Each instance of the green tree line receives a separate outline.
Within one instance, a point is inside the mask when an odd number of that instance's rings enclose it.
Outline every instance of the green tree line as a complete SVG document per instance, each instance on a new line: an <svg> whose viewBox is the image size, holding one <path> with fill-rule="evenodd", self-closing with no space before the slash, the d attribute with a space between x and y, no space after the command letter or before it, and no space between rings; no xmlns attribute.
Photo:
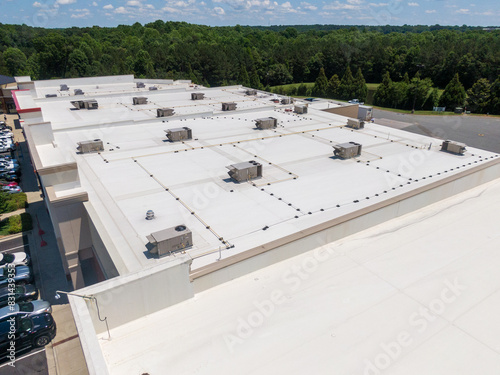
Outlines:
<svg viewBox="0 0 500 375"><path fill-rule="evenodd" d="M318 92L350 98L363 96L361 80L368 82L382 82L388 78L392 83L403 82L407 87L394 87L396 91L406 91L406 99L398 106L421 106L430 101L421 98L427 84L443 89L459 74L461 85L479 99L488 91L487 102L491 103L493 94L497 91L495 84L500 74L500 30L484 30L476 27L412 26L351 27L334 25L321 25L286 27L212 27L181 22L166 22L160 20L144 25L138 23L110 28L99 27L55 29L36 28L23 25L0 24L0 75L29 75L34 79L44 79L104 75L133 74L138 77L170 79L188 78L197 83L212 86L238 83L256 88L302 82L314 82ZM483 104L477 108L489 108L490 104Z"/></svg>

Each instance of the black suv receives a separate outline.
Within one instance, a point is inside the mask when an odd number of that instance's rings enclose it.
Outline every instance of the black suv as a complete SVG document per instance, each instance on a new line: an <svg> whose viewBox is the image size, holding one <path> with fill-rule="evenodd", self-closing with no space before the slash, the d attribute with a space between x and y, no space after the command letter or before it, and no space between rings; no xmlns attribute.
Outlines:
<svg viewBox="0 0 500 375"><path fill-rule="evenodd" d="M0 321L0 361L9 357L15 357L15 353L27 348L38 347L42 347L48 344L56 335L56 324L51 314L45 313L23 317L14 317Z"/></svg>

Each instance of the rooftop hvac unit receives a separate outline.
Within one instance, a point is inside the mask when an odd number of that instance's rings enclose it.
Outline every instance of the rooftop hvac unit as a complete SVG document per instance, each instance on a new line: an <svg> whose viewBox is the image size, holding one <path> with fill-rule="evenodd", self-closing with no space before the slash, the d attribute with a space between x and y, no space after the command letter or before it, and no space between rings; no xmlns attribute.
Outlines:
<svg viewBox="0 0 500 375"><path fill-rule="evenodd" d="M97 101L92 99L93 100L85 100L71 101L71 103L75 108L80 109L98 109L98 103Z"/></svg>
<svg viewBox="0 0 500 375"><path fill-rule="evenodd" d="M142 82L137 82L136 84L136 88L145 88L145 84Z"/></svg>
<svg viewBox="0 0 500 375"><path fill-rule="evenodd" d="M191 93L191 99L194 100L200 100L204 99L204 93Z"/></svg>
<svg viewBox="0 0 500 375"><path fill-rule="evenodd" d="M184 128L177 128L165 130L167 137L171 142L180 141L191 139L192 139L192 131L191 129L187 127L182 127Z"/></svg>
<svg viewBox="0 0 500 375"><path fill-rule="evenodd" d="M235 110L236 108L236 103L232 102L228 103L222 103L222 111L226 111Z"/></svg>
<svg viewBox="0 0 500 375"><path fill-rule="evenodd" d="M349 142L347 143L339 144L335 146L333 146L334 148L334 153L335 155L344 159L347 159L358 156L361 154L362 145L355 142Z"/></svg>
<svg viewBox="0 0 500 375"><path fill-rule="evenodd" d="M293 99L289 97L285 97L287 98L282 98L281 100L281 104L285 105L290 104L294 103L293 102Z"/></svg>
<svg viewBox="0 0 500 375"><path fill-rule="evenodd" d="M46 94L45 96L46 98L57 97L57 94Z"/></svg>
<svg viewBox="0 0 500 375"><path fill-rule="evenodd" d="M300 114L306 114L308 109L307 105L295 105L294 110L295 113Z"/></svg>
<svg viewBox="0 0 500 375"><path fill-rule="evenodd" d="M466 150L466 145L463 143L461 143L449 140L444 140L446 141L443 141L441 150L456 154L458 154L463 155Z"/></svg>
<svg viewBox="0 0 500 375"><path fill-rule="evenodd" d="M75 89L74 91L74 95L84 95L84 93L82 89Z"/></svg>
<svg viewBox="0 0 500 375"><path fill-rule="evenodd" d="M228 175L234 180L238 182L243 182L262 177L262 165L255 161L250 161L248 162L244 162L227 166L229 170Z"/></svg>
<svg viewBox="0 0 500 375"><path fill-rule="evenodd" d="M147 104L147 98L145 97L133 97L133 105L138 105Z"/></svg>
<svg viewBox="0 0 500 375"><path fill-rule="evenodd" d="M158 90L158 87L154 86L150 86L149 89L149 91L153 91Z"/></svg>
<svg viewBox="0 0 500 375"><path fill-rule="evenodd" d="M170 108L160 108L158 109L157 110L157 117L165 117L174 115L174 109Z"/></svg>
<svg viewBox="0 0 500 375"><path fill-rule="evenodd" d="M246 95L256 95L257 93L258 92L254 89L249 89L247 90L246 91Z"/></svg>
<svg viewBox="0 0 500 375"><path fill-rule="evenodd" d="M102 140L98 139L94 139L96 140L90 140L86 141L78 142L78 147L76 148L80 151L79 152L83 154L87 153L103 151L104 149Z"/></svg>
<svg viewBox="0 0 500 375"><path fill-rule="evenodd" d="M364 121L363 121L356 119L349 119L351 118L347 119L347 126L354 129L363 129L364 127Z"/></svg>
<svg viewBox="0 0 500 375"><path fill-rule="evenodd" d="M68 91L69 89L70 88L66 85L68 84L61 84L60 87L60 91Z"/></svg>
<svg viewBox="0 0 500 375"><path fill-rule="evenodd" d="M178 226L152 233L146 237L153 246L149 251L154 254L156 254L160 257L172 254L171 253L184 250L193 246L192 237L192 232L184 225L178 225Z"/></svg>
<svg viewBox="0 0 500 375"><path fill-rule="evenodd" d="M277 126L277 119L272 117L269 117L265 118L255 119L257 128L263 130L263 129L267 129L276 128Z"/></svg>

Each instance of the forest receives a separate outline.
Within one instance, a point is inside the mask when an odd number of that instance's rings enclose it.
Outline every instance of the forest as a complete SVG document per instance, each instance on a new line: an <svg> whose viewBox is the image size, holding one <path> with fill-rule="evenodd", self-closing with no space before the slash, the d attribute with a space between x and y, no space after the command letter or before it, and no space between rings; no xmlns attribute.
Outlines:
<svg viewBox="0 0 500 375"><path fill-rule="evenodd" d="M133 74L137 77L185 79L208 86L239 84L261 89L292 83L315 82L313 89L303 94L316 94L339 99L350 99L354 94L362 100L365 82L381 83L374 97L374 104L390 107L420 109L442 104L448 108L465 105L477 112L500 113L500 30L484 30L478 27L410 26L380 26L376 27L327 25L253 27L246 26L215 27L158 20L148 24L121 25L114 28L99 27L56 29L35 28L24 25L0 24L0 75L29 75L34 79L43 79L105 75ZM441 96L437 89L445 90Z"/></svg>

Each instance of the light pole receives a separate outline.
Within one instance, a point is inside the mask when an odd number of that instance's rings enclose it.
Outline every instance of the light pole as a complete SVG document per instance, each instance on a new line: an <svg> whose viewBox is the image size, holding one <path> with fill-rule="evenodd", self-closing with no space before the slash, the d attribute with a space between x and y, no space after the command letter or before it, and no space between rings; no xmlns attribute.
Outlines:
<svg viewBox="0 0 500 375"><path fill-rule="evenodd" d="M107 317L101 318L100 316L100 312L98 304L98 302L95 296L91 295L84 295L78 294L71 292L60 291L56 290L55 298L57 299L61 299L60 293L68 295L74 296L93 301L95 302L97 309L98 318L101 322L104 321L106 325L108 336L108 340L112 339L111 338L108 324L107 319Z"/></svg>

